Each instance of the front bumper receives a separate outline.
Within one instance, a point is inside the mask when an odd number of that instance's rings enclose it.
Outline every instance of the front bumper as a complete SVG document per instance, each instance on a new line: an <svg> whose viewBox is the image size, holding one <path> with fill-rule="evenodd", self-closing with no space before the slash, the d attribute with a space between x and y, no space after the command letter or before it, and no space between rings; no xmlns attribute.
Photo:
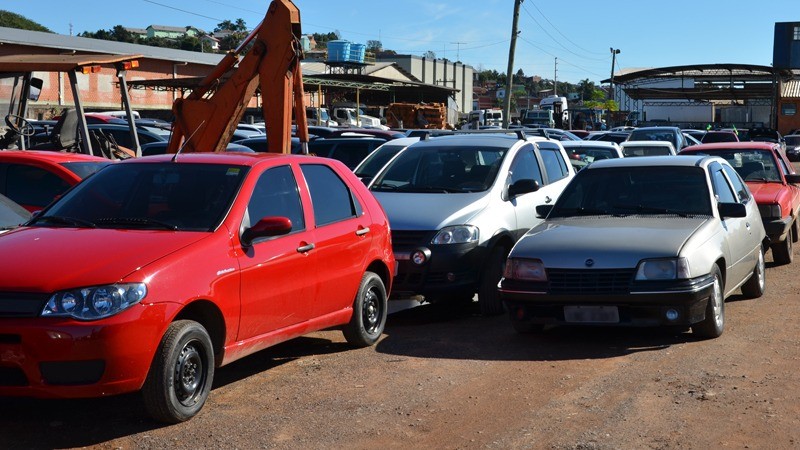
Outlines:
<svg viewBox="0 0 800 450"><path fill-rule="evenodd" d="M430 250L430 258L425 264L419 265L415 264L411 261L410 256L414 249L406 248L394 250L398 269L392 287L392 298L406 298L416 295L432 295L462 291L476 291L487 252L486 247L475 244L451 244L421 247Z"/></svg>
<svg viewBox="0 0 800 450"><path fill-rule="evenodd" d="M144 382L157 347L164 331L176 309L176 305L168 304L142 305L138 304L119 314L102 320L87 322L61 318L0 318L0 396L20 396L46 398L73 398L106 396L139 390Z"/></svg>
<svg viewBox="0 0 800 450"><path fill-rule="evenodd" d="M501 280L500 295L513 319L534 324L568 324L630 326L688 326L704 320L707 303L713 289L713 276L704 276L689 280L662 282L635 283L628 293L598 294L548 294L546 283L536 286L525 287L522 283L510 283L505 280ZM569 321L565 316L565 307L598 307L616 307L618 314L618 321L612 323L580 322ZM667 318L669 312L678 314L673 318Z"/></svg>
<svg viewBox="0 0 800 450"><path fill-rule="evenodd" d="M792 216L788 216L785 218L766 217L762 218L763 224L766 234L772 243L781 242L786 238L791 226L793 220Z"/></svg>

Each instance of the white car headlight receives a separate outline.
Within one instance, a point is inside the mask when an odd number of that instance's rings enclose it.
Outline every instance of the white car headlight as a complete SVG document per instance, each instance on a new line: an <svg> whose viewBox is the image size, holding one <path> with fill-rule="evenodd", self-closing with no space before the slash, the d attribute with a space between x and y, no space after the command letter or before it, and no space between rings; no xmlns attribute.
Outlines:
<svg viewBox="0 0 800 450"><path fill-rule="evenodd" d="M435 236L430 243L436 245L447 244L456 244L478 242L479 238L479 230L477 227L469 225L459 225L442 228Z"/></svg>
<svg viewBox="0 0 800 450"><path fill-rule="evenodd" d="M686 258L680 257L678 258L672 258L643 260L639 264L635 278L637 281L660 280L689 279L689 264Z"/></svg>
<svg viewBox="0 0 800 450"><path fill-rule="evenodd" d="M143 283L125 283L120 284L97 286L57 292L51 296L41 313L41 317L70 317L81 320L97 320L115 315L140 302L147 294L147 286Z"/></svg>
<svg viewBox="0 0 800 450"><path fill-rule="evenodd" d="M542 282L547 281L547 277L544 265L542 261L538 259L528 259L512 258L507 260L503 276L505 279L514 280L531 281Z"/></svg>

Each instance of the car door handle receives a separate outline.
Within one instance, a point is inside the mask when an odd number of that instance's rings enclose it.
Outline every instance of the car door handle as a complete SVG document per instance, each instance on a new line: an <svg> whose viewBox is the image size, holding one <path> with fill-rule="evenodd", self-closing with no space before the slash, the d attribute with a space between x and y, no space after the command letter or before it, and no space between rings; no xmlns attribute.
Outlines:
<svg viewBox="0 0 800 450"><path fill-rule="evenodd" d="M546 196L544 200L546 204L547 203L549 203L553 200L548 196Z"/></svg>
<svg viewBox="0 0 800 450"><path fill-rule="evenodd" d="M315 248L315 244L311 243L310 244L304 245L297 248L297 252L301 253L305 253L310 251L314 249Z"/></svg>
<svg viewBox="0 0 800 450"><path fill-rule="evenodd" d="M362 236L365 235L370 232L369 226L365 228L362 228L356 231L356 235L358 236Z"/></svg>

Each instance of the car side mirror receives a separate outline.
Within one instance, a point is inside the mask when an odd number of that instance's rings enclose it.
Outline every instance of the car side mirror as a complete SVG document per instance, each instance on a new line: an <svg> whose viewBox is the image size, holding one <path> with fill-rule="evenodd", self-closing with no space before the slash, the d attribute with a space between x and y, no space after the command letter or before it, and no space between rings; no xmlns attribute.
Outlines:
<svg viewBox="0 0 800 450"><path fill-rule="evenodd" d="M539 218L545 218L549 215L553 208L553 205L550 205L544 204L542 205L537 205L535 209L536 211L536 217Z"/></svg>
<svg viewBox="0 0 800 450"><path fill-rule="evenodd" d="M293 227L290 219L286 217L275 217L265 217L260 220L253 226L244 230L240 238L242 246L247 247L251 246L254 240L261 237L270 237L277 236L289 233Z"/></svg>
<svg viewBox="0 0 800 450"><path fill-rule="evenodd" d="M784 176L787 183L796 184L800 184L800 174L788 174Z"/></svg>
<svg viewBox="0 0 800 450"><path fill-rule="evenodd" d="M509 186L508 191L508 197L511 198L528 193L537 191L539 189L539 185L537 181L532 179L521 179Z"/></svg>
<svg viewBox="0 0 800 450"><path fill-rule="evenodd" d="M741 203L718 203L718 210L721 218L744 218L747 214L745 205Z"/></svg>

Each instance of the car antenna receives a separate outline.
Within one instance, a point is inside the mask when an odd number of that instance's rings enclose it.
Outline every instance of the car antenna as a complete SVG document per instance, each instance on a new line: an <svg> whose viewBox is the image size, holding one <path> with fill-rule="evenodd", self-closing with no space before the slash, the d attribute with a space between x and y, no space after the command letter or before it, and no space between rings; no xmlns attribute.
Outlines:
<svg viewBox="0 0 800 450"><path fill-rule="evenodd" d="M184 142L181 146L176 152L171 161L176 162L178 156L186 145L187 145L189 141L198 130L202 127L205 122L205 120L203 120Z"/></svg>

